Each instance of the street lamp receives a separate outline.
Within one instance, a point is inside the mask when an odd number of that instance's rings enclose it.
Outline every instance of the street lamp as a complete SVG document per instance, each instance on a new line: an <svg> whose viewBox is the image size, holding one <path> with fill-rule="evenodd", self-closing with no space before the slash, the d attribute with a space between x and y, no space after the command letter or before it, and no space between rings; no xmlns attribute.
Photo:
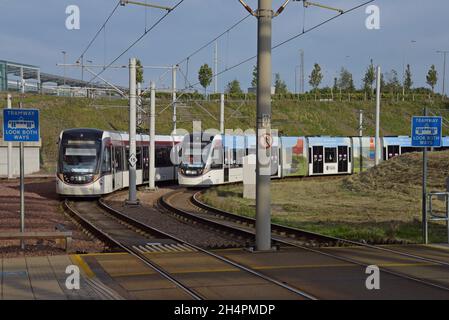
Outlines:
<svg viewBox="0 0 449 320"><path fill-rule="evenodd" d="M68 52L64 51L61 51L63 55L64 71L64 77L63 82L65 88L66 82L66 53Z"/></svg>

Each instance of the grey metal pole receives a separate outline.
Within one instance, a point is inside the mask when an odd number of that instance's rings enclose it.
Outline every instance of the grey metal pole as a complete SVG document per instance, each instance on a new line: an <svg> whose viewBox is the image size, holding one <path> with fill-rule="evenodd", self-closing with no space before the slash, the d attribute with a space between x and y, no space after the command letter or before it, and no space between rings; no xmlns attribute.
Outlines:
<svg viewBox="0 0 449 320"><path fill-rule="evenodd" d="M150 112L150 136L149 157L149 189L154 191L155 187L155 83L151 81L150 86L151 93L150 94L151 99Z"/></svg>
<svg viewBox="0 0 449 320"><path fill-rule="evenodd" d="M360 146L360 165L360 172L364 171L363 170L363 131L363 110L360 109L359 112L359 128Z"/></svg>
<svg viewBox="0 0 449 320"><path fill-rule="evenodd" d="M218 93L218 56L218 41L215 41L214 54L214 72L215 76L214 79L214 92L215 94Z"/></svg>
<svg viewBox="0 0 449 320"><path fill-rule="evenodd" d="M24 143L20 141L20 195L20 213L21 225L20 229L22 233L25 231L25 203L24 198L25 194L24 179ZM21 241L21 249L23 250L25 247L24 241L22 239Z"/></svg>
<svg viewBox="0 0 449 320"><path fill-rule="evenodd" d="M272 71L271 49L272 43L272 0L259 0L257 13L258 17L258 52L257 56L258 74L257 99L257 134L258 140L256 154L257 159L256 164L256 250L262 251L271 249L271 193L270 187L271 181L271 148L266 145L261 145L266 136L271 134L271 93Z"/></svg>
<svg viewBox="0 0 449 320"><path fill-rule="evenodd" d="M376 86L376 121L375 142L375 165L379 165L381 156L380 133L380 105L381 101L380 97L381 91L380 85L381 87L381 70L380 66L377 67Z"/></svg>
<svg viewBox="0 0 449 320"><path fill-rule="evenodd" d="M7 161L8 165L7 169L8 175L8 179L12 179L13 177L13 164L12 160L13 148L12 142L8 142L7 145ZM12 96L9 94L7 94L7 108L10 109L12 108Z"/></svg>
<svg viewBox="0 0 449 320"><path fill-rule="evenodd" d="M300 92L302 95L305 91L305 72L304 67L305 69L304 62L304 50L302 49L300 49L300 78L301 76L300 85Z"/></svg>
<svg viewBox="0 0 449 320"><path fill-rule="evenodd" d="M132 205L139 205L136 194L137 193L136 186L136 58L131 58L129 62L129 102L130 106L129 113L129 157L128 161L129 167L129 198L125 204Z"/></svg>
<svg viewBox="0 0 449 320"><path fill-rule="evenodd" d="M224 94L221 94L220 97L220 130L221 134L224 134L224 110L225 98Z"/></svg>
<svg viewBox="0 0 449 320"><path fill-rule="evenodd" d="M21 93L24 94L25 92L25 83L24 74L23 67L20 67L20 77L21 89Z"/></svg>
<svg viewBox="0 0 449 320"><path fill-rule="evenodd" d="M422 186L422 229L423 235L422 233L424 245L428 243L427 217L427 147L423 148L423 165ZM424 113L423 111L424 116L427 116L427 107L424 107Z"/></svg>
<svg viewBox="0 0 449 320"><path fill-rule="evenodd" d="M140 126L142 123L142 99L141 94L142 92L141 87L141 83L137 83L137 124Z"/></svg>
<svg viewBox="0 0 449 320"><path fill-rule="evenodd" d="M177 96L176 93L176 72L177 66L173 66L172 69L172 94L173 114L173 132L176 133L177 127L177 122L176 103Z"/></svg>

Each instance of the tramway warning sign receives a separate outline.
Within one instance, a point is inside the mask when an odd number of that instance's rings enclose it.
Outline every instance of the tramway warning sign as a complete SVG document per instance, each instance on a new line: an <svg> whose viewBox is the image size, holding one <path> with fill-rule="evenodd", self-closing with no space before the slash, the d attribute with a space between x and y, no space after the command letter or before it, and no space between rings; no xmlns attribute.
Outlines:
<svg viewBox="0 0 449 320"><path fill-rule="evenodd" d="M442 117L420 116L413 116L412 119L412 147L441 147L442 137Z"/></svg>
<svg viewBox="0 0 449 320"><path fill-rule="evenodd" d="M11 142L39 142L39 110L33 109L3 109L3 137L4 141Z"/></svg>
<svg viewBox="0 0 449 320"><path fill-rule="evenodd" d="M138 160L134 154L132 154L129 158L128 160L130 165L132 166L130 167L134 167L136 164Z"/></svg>

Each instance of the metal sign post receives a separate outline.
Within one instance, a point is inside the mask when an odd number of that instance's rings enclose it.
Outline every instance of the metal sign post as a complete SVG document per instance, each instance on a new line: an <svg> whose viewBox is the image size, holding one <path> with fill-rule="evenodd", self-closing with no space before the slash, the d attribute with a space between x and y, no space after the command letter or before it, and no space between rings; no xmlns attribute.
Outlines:
<svg viewBox="0 0 449 320"><path fill-rule="evenodd" d="M412 117L412 147L419 147L423 148L423 162L422 185L422 233L423 241L426 245L428 242L427 221L427 148L432 147L441 147L442 137L442 117L431 117L427 116L427 108L424 108L424 116L420 117Z"/></svg>
<svg viewBox="0 0 449 320"><path fill-rule="evenodd" d="M38 142L40 137L39 130L39 111L34 109L3 109L3 137L5 142L20 142L20 148L19 154L20 158L20 229L23 233L25 229L25 203L24 199L25 195L24 176L24 142ZM24 249L24 243L22 239L21 244L21 248Z"/></svg>

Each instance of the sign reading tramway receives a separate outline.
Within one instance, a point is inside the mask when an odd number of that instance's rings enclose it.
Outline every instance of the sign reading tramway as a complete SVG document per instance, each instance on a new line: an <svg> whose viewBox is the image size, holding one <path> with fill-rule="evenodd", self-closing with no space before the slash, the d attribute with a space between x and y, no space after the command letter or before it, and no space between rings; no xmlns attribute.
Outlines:
<svg viewBox="0 0 449 320"><path fill-rule="evenodd" d="M33 109L3 109L3 137L4 141L11 142L38 142L40 137L39 130L39 110Z"/></svg>
<svg viewBox="0 0 449 320"><path fill-rule="evenodd" d="M442 117L420 116L414 116L412 119L412 147L441 147L442 139Z"/></svg>

